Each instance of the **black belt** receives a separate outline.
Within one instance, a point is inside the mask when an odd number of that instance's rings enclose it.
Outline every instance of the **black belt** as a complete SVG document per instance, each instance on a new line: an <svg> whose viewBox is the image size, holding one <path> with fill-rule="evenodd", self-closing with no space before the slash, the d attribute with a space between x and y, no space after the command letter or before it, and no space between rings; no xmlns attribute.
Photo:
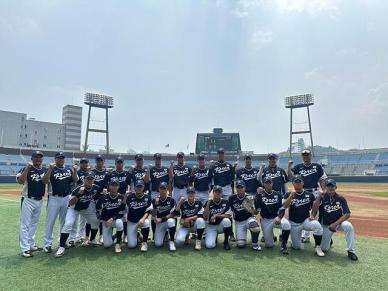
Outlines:
<svg viewBox="0 0 388 291"><path fill-rule="evenodd" d="M43 197L39 197L28 195L28 198L31 199L39 201L42 200Z"/></svg>
<svg viewBox="0 0 388 291"><path fill-rule="evenodd" d="M182 190L183 189L187 188L187 186L183 186L181 187L174 185L174 187Z"/></svg>
<svg viewBox="0 0 388 291"><path fill-rule="evenodd" d="M310 192L316 191L319 189L317 188L307 188L309 189L304 189L305 191Z"/></svg>
<svg viewBox="0 0 388 291"><path fill-rule="evenodd" d="M63 198L67 196L68 196L68 194L64 195L54 194L50 194L53 196L62 197Z"/></svg>

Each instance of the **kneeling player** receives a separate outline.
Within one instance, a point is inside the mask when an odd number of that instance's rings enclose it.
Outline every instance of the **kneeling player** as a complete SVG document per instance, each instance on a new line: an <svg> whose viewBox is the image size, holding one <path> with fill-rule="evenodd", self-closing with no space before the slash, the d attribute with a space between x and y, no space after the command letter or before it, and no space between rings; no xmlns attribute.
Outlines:
<svg viewBox="0 0 388 291"><path fill-rule="evenodd" d="M150 227L150 222L148 218L149 214L152 210L152 205L150 196L143 191L145 185L143 180L137 180L135 183L135 193L131 193L127 198L126 202L128 209L128 221L127 225L128 245L129 248L135 248L137 245L137 238L138 230L140 227L142 236L141 251L145 253L148 249L147 241L149 233Z"/></svg>
<svg viewBox="0 0 388 291"><path fill-rule="evenodd" d="M103 231L103 247L109 247L113 245L112 236L113 228L116 228L116 236L115 253L121 253L121 242L123 230L123 213L125 209L125 205L124 196L118 193L119 186L120 182L117 178L111 178L109 186L109 192L98 200L96 207L97 215L100 219L102 223Z"/></svg>
<svg viewBox="0 0 388 291"><path fill-rule="evenodd" d="M156 225L155 229L154 240L156 247L162 247L163 245L165 235L167 230L169 234L169 250L174 251L176 250L174 242L176 229L176 222L174 217L175 209L175 200L171 196L167 196L167 183L163 182L159 184L159 196L152 200L153 212L154 221Z"/></svg>
<svg viewBox="0 0 388 291"><path fill-rule="evenodd" d="M231 213L229 204L228 200L221 198L223 190L221 186L216 185L213 189L213 198L211 198L206 202L203 216L208 222L206 229L206 237L205 242L206 248L212 249L216 247L216 242L218 234L224 233L224 250L230 250L229 239L232 230L231 221Z"/></svg>
<svg viewBox="0 0 388 291"><path fill-rule="evenodd" d="M237 194L233 194L233 195L229 197L229 204L232 211L235 222L236 234L236 242L238 248L244 248L246 245L247 230L249 229L251 233L252 247L253 250L261 251L261 248L258 243L258 239L260 231L259 225L254 216L255 213L251 213L244 205L244 200L248 198L248 194L245 191L245 181L239 180L236 185L237 190ZM252 210L256 213L255 209Z"/></svg>
<svg viewBox="0 0 388 291"><path fill-rule="evenodd" d="M91 225L91 235L89 244L96 245L97 243L95 240L96 235L98 230L99 222L96 215L95 201L93 200L98 198L98 194L100 191L100 187L94 184L94 172L89 172L85 175L85 179L83 184L75 188L72 192L69 202L70 207L68 208L65 221L60 237L60 245L55 255L56 257L60 257L64 255L65 251L66 242L69 236L73 226L76 218L78 214L86 219L87 223Z"/></svg>
<svg viewBox="0 0 388 291"><path fill-rule="evenodd" d="M283 200L283 208L289 208L289 218L291 226L291 233L292 249L301 249L301 242L302 230L313 231L315 242L315 251L317 255L321 257L325 256L320 246L321 244L323 230L321 225L310 213L315 197L311 192L304 191L303 177L299 175L295 175L292 180L295 191L286 193Z"/></svg>
<svg viewBox="0 0 388 291"><path fill-rule="evenodd" d="M291 227L290 223L287 219L283 217L285 212L284 208L282 206L282 196L279 192L272 190L273 183L271 177L268 176L263 179L264 190L256 195L256 209L260 209L261 225L263 233L265 243L265 247L273 248L274 244L274 237L273 228L282 228L281 250L283 254L288 254L287 244L290 232Z"/></svg>
<svg viewBox="0 0 388 291"><path fill-rule="evenodd" d="M347 246L348 258L357 262L358 258L356 255L355 250L354 229L352 224L348 220L350 216L350 211L345 198L336 192L337 187L336 182L332 179L328 179L326 182L326 193L320 193L316 199L313 206L312 215L315 216L319 208L319 220L323 228L323 233L321 245L322 250L325 252L329 251L332 236L337 230L345 232L345 237Z"/></svg>
<svg viewBox="0 0 388 291"><path fill-rule="evenodd" d="M188 187L187 192L187 200L183 197L181 198L176 207L176 212L181 214L181 226L178 230L176 240L177 244L182 244L186 241L186 236L190 233L196 233L196 238L195 249L200 251L202 237L206 226L205 221L203 218L203 206L201 201L195 199L195 189L192 187Z"/></svg>

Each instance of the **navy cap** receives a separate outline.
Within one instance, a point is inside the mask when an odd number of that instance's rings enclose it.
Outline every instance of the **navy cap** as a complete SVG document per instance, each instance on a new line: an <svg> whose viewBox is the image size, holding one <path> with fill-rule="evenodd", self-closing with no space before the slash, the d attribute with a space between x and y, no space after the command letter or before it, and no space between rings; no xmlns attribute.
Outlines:
<svg viewBox="0 0 388 291"><path fill-rule="evenodd" d="M143 160L144 159L143 154L136 154L135 156L135 160Z"/></svg>
<svg viewBox="0 0 388 291"><path fill-rule="evenodd" d="M292 182L303 182L303 177L300 175L296 175L292 178Z"/></svg>
<svg viewBox="0 0 388 291"><path fill-rule="evenodd" d="M252 159L252 156L250 154L246 154L244 157L245 160L250 159Z"/></svg>
<svg viewBox="0 0 388 291"><path fill-rule="evenodd" d="M91 178L95 179L94 178L95 176L93 171L88 171L85 175L85 177L86 179Z"/></svg>
<svg viewBox="0 0 388 291"><path fill-rule="evenodd" d="M268 159L276 159L279 157L274 153L269 153L267 156Z"/></svg>
<svg viewBox="0 0 388 291"><path fill-rule="evenodd" d="M119 185L120 183L118 179L116 178L112 178L110 181L109 185Z"/></svg>
<svg viewBox="0 0 388 291"><path fill-rule="evenodd" d="M241 187L245 187L245 182L242 180L238 180L236 184L236 185L237 188Z"/></svg>
<svg viewBox="0 0 388 291"><path fill-rule="evenodd" d="M143 180L137 180L135 183L135 187L142 186L144 189L145 184Z"/></svg>
<svg viewBox="0 0 388 291"><path fill-rule="evenodd" d="M184 157L184 153L182 152L178 152L177 155L177 157Z"/></svg>
<svg viewBox="0 0 388 291"><path fill-rule="evenodd" d="M336 186L336 181L333 179L330 178L325 181L326 186Z"/></svg>
<svg viewBox="0 0 388 291"><path fill-rule="evenodd" d="M40 151L33 151L31 157L31 158L41 156L39 157L43 157L43 153Z"/></svg>
<svg viewBox="0 0 388 291"><path fill-rule="evenodd" d="M65 158L65 156L63 152L61 151L60 151L55 154L55 158Z"/></svg>
<svg viewBox="0 0 388 291"><path fill-rule="evenodd" d="M217 152L219 154L224 154L225 152L224 148L219 148Z"/></svg>
<svg viewBox="0 0 388 291"><path fill-rule="evenodd" d="M222 192L223 190L221 186L217 185L216 184L213 188L213 192Z"/></svg>
<svg viewBox="0 0 388 291"><path fill-rule="evenodd" d="M305 149L300 153L303 155L307 155L311 154L311 150L309 149Z"/></svg>
<svg viewBox="0 0 388 291"><path fill-rule="evenodd" d="M97 161L104 161L104 159L102 155L97 155L95 159Z"/></svg>
<svg viewBox="0 0 388 291"><path fill-rule="evenodd" d="M271 182L272 184L272 178L269 176L267 176L263 178L263 182L266 183L267 182Z"/></svg>
<svg viewBox="0 0 388 291"><path fill-rule="evenodd" d="M197 160L204 160L205 159L205 155L204 154L200 154L197 156Z"/></svg>
<svg viewBox="0 0 388 291"><path fill-rule="evenodd" d="M167 183L165 182L161 182L159 185L159 189L167 189Z"/></svg>
<svg viewBox="0 0 388 291"><path fill-rule="evenodd" d="M80 163L86 162L87 163L90 161L85 157L84 157L80 159Z"/></svg>
<svg viewBox="0 0 388 291"><path fill-rule="evenodd" d="M196 193L195 188L191 186L187 188L186 192L189 193Z"/></svg>
<svg viewBox="0 0 388 291"><path fill-rule="evenodd" d="M155 153L153 157L155 158L153 159L161 159L162 157L163 156L159 153Z"/></svg>
<svg viewBox="0 0 388 291"><path fill-rule="evenodd" d="M120 156L116 158L115 161L116 163L120 162L123 163L124 161L124 159Z"/></svg>

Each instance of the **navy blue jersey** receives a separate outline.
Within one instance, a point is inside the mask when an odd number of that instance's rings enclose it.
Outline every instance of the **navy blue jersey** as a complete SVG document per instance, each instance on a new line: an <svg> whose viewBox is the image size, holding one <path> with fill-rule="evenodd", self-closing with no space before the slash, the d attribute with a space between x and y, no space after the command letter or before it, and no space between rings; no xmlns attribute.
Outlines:
<svg viewBox="0 0 388 291"><path fill-rule="evenodd" d="M131 185L131 189L134 189L134 186L137 180L142 180L145 182L144 179L146 175L146 173L148 169L145 167L139 168L135 167L132 169L132 173L129 173L127 177L127 184ZM149 190L150 183L149 185L149 183L145 183L144 192L145 191Z"/></svg>
<svg viewBox="0 0 388 291"><path fill-rule="evenodd" d="M173 168L173 183L174 187L181 189L185 188L189 186L191 170L191 168L185 165L184 165L181 167L177 165L174 165Z"/></svg>
<svg viewBox="0 0 388 291"><path fill-rule="evenodd" d="M119 182L119 187L118 192L121 194L125 194L127 190L127 180L128 172L125 170L118 172L117 170L113 170L111 174L108 173L107 176L107 185L108 183L108 186L112 179L117 179Z"/></svg>
<svg viewBox="0 0 388 291"><path fill-rule="evenodd" d="M227 185L231 185L233 180L234 180L235 174L235 169L230 163L217 161L211 166L212 174L213 172L213 177L214 185L218 185L223 187Z"/></svg>
<svg viewBox="0 0 388 291"><path fill-rule="evenodd" d="M59 167L55 166L52 170L50 177L49 192L50 195L64 197L70 194L71 190L71 185L73 181L72 179L73 169L66 167Z"/></svg>
<svg viewBox="0 0 388 291"><path fill-rule="evenodd" d="M260 178L265 179L263 178L268 177L272 178L273 186L273 190L279 192L283 195L286 193L284 185L288 182L288 177L284 169L281 168L276 166L274 167L268 166L266 167L265 167L262 173L262 177Z"/></svg>
<svg viewBox="0 0 388 291"><path fill-rule="evenodd" d="M45 185L42 180L42 179L47 169L43 167L39 168L36 168L32 165L27 173L26 179L22 190L22 196L25 197L33 198L38 199L42 199L45 193ZM18 178L24 170L26 168L22 168L17 175Z"/></svg>
<svg viewBox="0 0 388 291"><path fill-rule="evenodd" d="M321 179L326 179L327 177L321 165L316 163L311 163L310 165L306 166L306 165L302 163L303 164L298 164L293 167L292 169L292 173L301 175L303 178L304 184L304 188L307 189L314 189L318 188L318 184Z"/></svg>
<svg viewBox="0 0 388 291"><path fill-rule="evenodd" d="M192 203L191 203L187 200L181 204L180 211L181 218L183 219L194 216L202 217L203 215L203 205L201 201L197 200L196 200Z"/></svg>
<svg viewBox="0 0 388 291"><path fill-rule="evenodd" d="M208 168L206 167L202 169L198 167L199 168L196 168L194 176L192 177L191 178L193 185L196 191L204 192L205 191L209 191L210 189L213 177L212 171Z"/></svg>
<svg viewBox="0 0 388 291"><path fill-rule="evenodd" d="M101 191L105 188L107 188L107 181L108 183L107 173L106 169L98 170L100 169L94 168L92 171L94 174L95 175L94 180L94 184L98 185L100 187L100 191Z"/></svg>
<svg viewBox="0 0 388 291"><path fill-rule="evenodd" d="M152 204L151 197L147 194L143 193L143 195L139 197L134 193L132 193L128 196L127 200L128 212L128 221L129 221L133 223L138 223L138 221L146 214L144 213L149 213L152 209Z"/></svg>
<svg viewBox="0 0 388 291"><path fill-rule="evenodd" d="M291 204L289 207L289 220L296 223L302 223L305 219L309 217L310 211L312 207L313 203L315 199L314 195L310 192L306 191L304 191L300 193L296 193L296 194L292 200ZM291 193L292 192L289 192L285 194L284 199L287 199Z"/></svg>
<svg viewBox="0 0 388 291"><path fill-rule="evenodd" d="M82 185L78 186L72 191L71 196L75 196L78 198L76 204L74 205L74 209L77 210L83 210L88 208L91 202L91 201L96 200L98 199L100 191L100 187L97 185L93 184L90 188L86 188ZM84 189L83 193L80 193L80 187L84 187Z"/></svg>
<svg viewBox="0 0 388 291"><path fill-rule="evenodd" d="M87 168L86 170L79 169L77 172L77 174L79 178L78 182L77 180L77 185L82 185L84 182L85 176L88 172Z"/></svg>
<svg viewBox="0 0 388 291"><path fill-rule="evenodd" d="M245 198L247 195L246 194L242 197L240 197L236 194L229 196L229 203L231 210L233 213L234 220L239 221L244 221L253 216L252 215L249 211L245 210L247 209L243 206L243 202Z"/></svg>
<svg viewBox="0 0 388 291"><path fill-rule="evenodd" d="M256 194L255 201L255 205L256 209L260 209L260 213L262 218L271 219L273 219L278 216L278 211L282 206L282 195L278 192L273 190L272 192L268 193L266 191Z"/></svg>
<svg viewBox="0 0 388 291"><path fill-rule="evenodd" d="M208 201L206 202L204 207L206 208L207 204L210 203L209 210L209 224L214 225L218 225L222 220L222 218L216 218L215 223L211 222L211 217L217 214L224 214L226 213L231 214L230 210L230 206L228 200L224 199L221 199L217 204L214 200Z"/></svg>
<svg viewBox="0 0 388 291"><path fill-rule="evenodd" d="M100 219L104 221L106 221L112 218L115 220L123 217L124 210L126 205L123 203L124 195L123 195L119 193L114 197L109 193L108 193L102 197L98 200L96 205L96 209L100 214Z"/></svg>
<svg viewBox="0 0 388 291"><path fill-rule="evenodd" d="M175 201L172 197L168 196L163 200L159 197L156 198L152 200L152 202L153 210L156 211L156 216L157 218L161 218L165 217L169 215L175 211Z"/></svg>
<svg viewBox="0 0 388 291"><path fill-rule="evenodd" d="M251 167L253 168L248 169L244 167L245 168L239 168L236 172L236 176L237 180L243 180L245 183L245 189L247 193L251 194L255 194L257 193L257 189L260 185L260 183L257 178L257 175L260 171L256 168Z"/></svg>
<svg viewBox="0 0 388 291"><path fill-rule="evenodd" d="M163 166L159 168L155 166L150 169L151 189L151 191L156 192L158 192L160 183L164 182L168 184L169 182L169 177L168 168Z"/></svg>
<svg viewBox="0 0 388 291"><path fill-rule="evenodd" d="M342 216L345 214L351 214L346 200L343 196L336 194L332 197L328 194L325 194L321 200L319 208L319 222L323 225L327 226L335 222Z"/></svg>

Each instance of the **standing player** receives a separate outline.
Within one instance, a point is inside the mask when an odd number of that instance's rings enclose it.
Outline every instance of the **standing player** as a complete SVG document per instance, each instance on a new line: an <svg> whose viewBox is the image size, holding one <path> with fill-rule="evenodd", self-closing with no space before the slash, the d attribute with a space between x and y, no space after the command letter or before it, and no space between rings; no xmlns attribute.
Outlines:
<svg viewBox="0 0 388 291"><path fill-rule="evenodd" d="M267 177L271 178L272 182L272 189L277 192L279 192L282 196L288 192L287 184L288 182L288 178L287 174L284 169L281 168L277 166L278 155L271 153L267 156L268 158L268 166L263 166L261 169L259 176L262 181Z"/></svg>
<svg viewBox="0 0 388 291"><path fill-rule="evenodd" d="M120 185L120 181L116 178L111 178L109 184L109 192L105 195L101 197L98 201L96 206L97 216L102 222L103 230L103 243L104 247L109 247L113 245L112 236L113 228L116 228L116 236L115 253L121 253L121 243L123 228L123 217L125 208L125 204L124 195L118 192Z"/></svg>
<svg viewBox="0 0 388 291"><path fill-rule="evenodd" d="M295 165L292 169L293 162L289 160L288 169L288 175L290 179L295 175L301 175L303 179L304 185L304 190L312 193L316 198L318 191L318 187L321 186L321 189L324 189L324 182L327 177L321 165L317 163L312 163L312 155L310 149L306 149L301 152L303 163ZM306 243L310 241L310 232L304 230L302 237L302 242Z"/></svg>
<svg viewBox="0 0 388 291"><path fill-rule="evenodd" d="M252 167L252 159L251 155L245 155L245 167L237 169L236 172L236 180L240 180L245 182L245 189L246 193L253 196L256 195L259 186L261 186L258 177L259 170L256 168Z"/></svg>
<svg viewBox="0 0 388 291"><path fill-rule="evenodd" d="M320 246L321 244L323 230L320 224L310 213L313 204L315 199L314 195L310 192L303 190L304 185L302 176L296 174L293 178L294 191L286 193L283 200L283 206L285 209L289 208L289 219L291 226L291 233L292 249L301 249L301 240L302 230L314 231L315 247L315 251L317 255L321 257L325 256Z"/></svg>
<svg viewBox="0 0 388 291"><path fill-rule="evenodd" d="M170 181L172 181L173 185L172 197L173 197L176 203L178 203L181 197L187 198L186 197L187 193L186 192L190 182L191 167L185 165L184 158L184 153L182 152L178 152L177 155L177 165L175 165L172 161L169 169L170 175Z"/></svg>
<svg viewBox="0 0 388 291"><path fill-rule="evenodd" d="M358 257L355 253L355 248L354 229L352 224L348 220L350 217L350 211L346 200L342 195L337 194L336 189L337 189L336 182L332 179L327 179L325 183L326 185L326 193L319 192L313 206L312 215L314 218L319 209L319 221L323 228L323 233L321 245L322 250L325 252L329 251L331 239L333 235L337 230L345 232L345 236L347 247L348 257L350 260L357 261Z"/></svg>
<svg viewBox="0 0 388 291"><path fill-rule="evenodd" d="M234 184L235 170L234 166L229 163L225 161L225 152L223 148L218 149L218 161L212 164L211 168L213 175L213 185L217 185L222 187L222 199L228 199L234 192Z"/></svg>
<svg viewBox="0 0 388 291"><path fill-rule="evenodd" d="M58 215L59 217L59 235L62 231L62 228L65 222L71 188L71 183L77 183L78 179L76 168L71 168L65 167L65 156L63 152L57 152L55 155L55 164L50 164L43 178L44 183L49 183L48 191L49 195L47 205L47 210L45 227L44 238L44 251L49 254L52 250L53 234L53 228Z"/></svg>
<svg viewBox="0 0 388 291"><path fill-rule="evenodd" d="M237 248L244 248L246 245L247 230L249 229L251 233L252 249L256 251L261 251L261 248L258 243L258 239L260 231L260 228L255 216L246 209L243 204L244 199L246 199L248 195L245 190L245 182L242 180L238 180L236 184L237 194L231 195L229 198L229 203L235 222Z"/></svg>
<svg viewBox="0 0 388 291"><path fill-rule="evenodd" d="M182 197L176 207L176 212L180 214L181 220L180 218L181 226L177 233L176 240L177 244L183 244L186 240L187 235L191 232L196 233L195 250L200 250L202 237L205 229L206 224L203 218L203 205L201 201L196 199L195 189L192 187L187 187L187 199Z"/></svg>
<svg viewBox="0 0 388 291"><path fill-rule="evenodd" d="M136 154L135 157L135 166L130 168L128 172L127 184L130 185L130 189L132 189L132 192L135 187L136 181L142 180L144 182L145 186L142 190L148 193L149 191L150 173L148 168L144 167L144 158L142 154Z"/></svg>
<svg viewBox="0 0 388 291"><path fill-rule="evenodd" d="M205 156L201 154L197 156L198 165L197 167L193 167L193 169L191 173L191 181L193 185L196 192L196 198L201 201L202 205L204 205L208 199L209 195L209 191L211 190L212 184L213 175L211 170L205 165Z"/></svg>
<svg viewBox="0 0 388 291"><path fill-rule="evenodd" d="M23 184L21 203L21 211L19 235L19 244L22 257L33 257L33 251L41 250L42 249L36 246L35 239L36 229L40 219L43 198L45 193L45 185L42 180L46 170L42 165L43 154L39 151L33 151L31 158L31 162L28 162L26 166L17 174L16 179L19 184Z"/></svg>
<svg viewBox="0 0 388 291"><path fill-rule="evenodd" d="M159 194L159 187L160 183L165 183L170 184L169 171L168 167L162 166L162 155L158 153L154 153L154 159L155 163L153 167L152 166L150 170L151 190L151 197L152 199L156 198Z"/></svg>
<svg viewBox="0 0 388 291"><path fill-rule="evenodd" d="M285 211L282 205L282 195L278 192L273 189L273 184L272 179L269 175L263 178L264 190L256 195L256 209L260 209L259 215L261 219L261 224L265 245L267 247L272 248L274 245L274 237L273 228L282 228L281 250L283 254L288 254L287 244L290 232L291 227L290 223L284 216Z"/></svg>
<svg viewBox="0 0 388 291"><path fill-rule="evenodd" d="M149 233L150 223L148 218L150 213L152 210L152 204L150 196L144 192L145 185L143 180L137 180L135 184L135 193L131 193L127 198L126 202L128 209L128 214L127 218L128 222L127 226L128 240L128 248L135 248L137 245L137 233L139 227L142 235L141 251L145 253L148 249L148 245L147 242Z"/></svg>
<svg viewBox="0 0 388 291"><path fill-rule="evenodd" d="M229 204L228 200L222 198L223 194L222 193L223 189L221 186L215 185L213 189L213 198L208 200L205 205L204 213L203 214L204 218L207 222L205 244L207 249L215 248L218 234L224 233L224 250L230 250L229 239L232 230L231 221L231 213Z"/></svg>
<svg viewBox="0 0 388 291"><path fill-rule="evenodd" d="M68 201L69 207L66 215L66 219L60 237L60 244L58 249L55 255L57 257L61 257L64 255L65 251L66 242L68 238L75 220L77 213L84 217L91 226L91 237L89 242L88 240L88 244L95 245L96 243L95 239L98 229L99 222L96 215L96 210L94 201L98 196L100 190L99 186L94 184L94 172L88 172L85 176L83 185L78 186L72 191L70 199Z"/></svg>
<svg viewBox="0 0 388 291"><path fill-rule="evenodd" d="M165 235L167 230L169 234L169 251L175 251L176 249L174 242L175 238L176 226L176 220L174 219L175 213L175 200L171 196L167 196L168 188L167 190L168 184L162 181L159 186L159 191L160 195L152 200L153 212L153 219L156 225L154 236L155 247L162 247L163 245Z"/></svg>

